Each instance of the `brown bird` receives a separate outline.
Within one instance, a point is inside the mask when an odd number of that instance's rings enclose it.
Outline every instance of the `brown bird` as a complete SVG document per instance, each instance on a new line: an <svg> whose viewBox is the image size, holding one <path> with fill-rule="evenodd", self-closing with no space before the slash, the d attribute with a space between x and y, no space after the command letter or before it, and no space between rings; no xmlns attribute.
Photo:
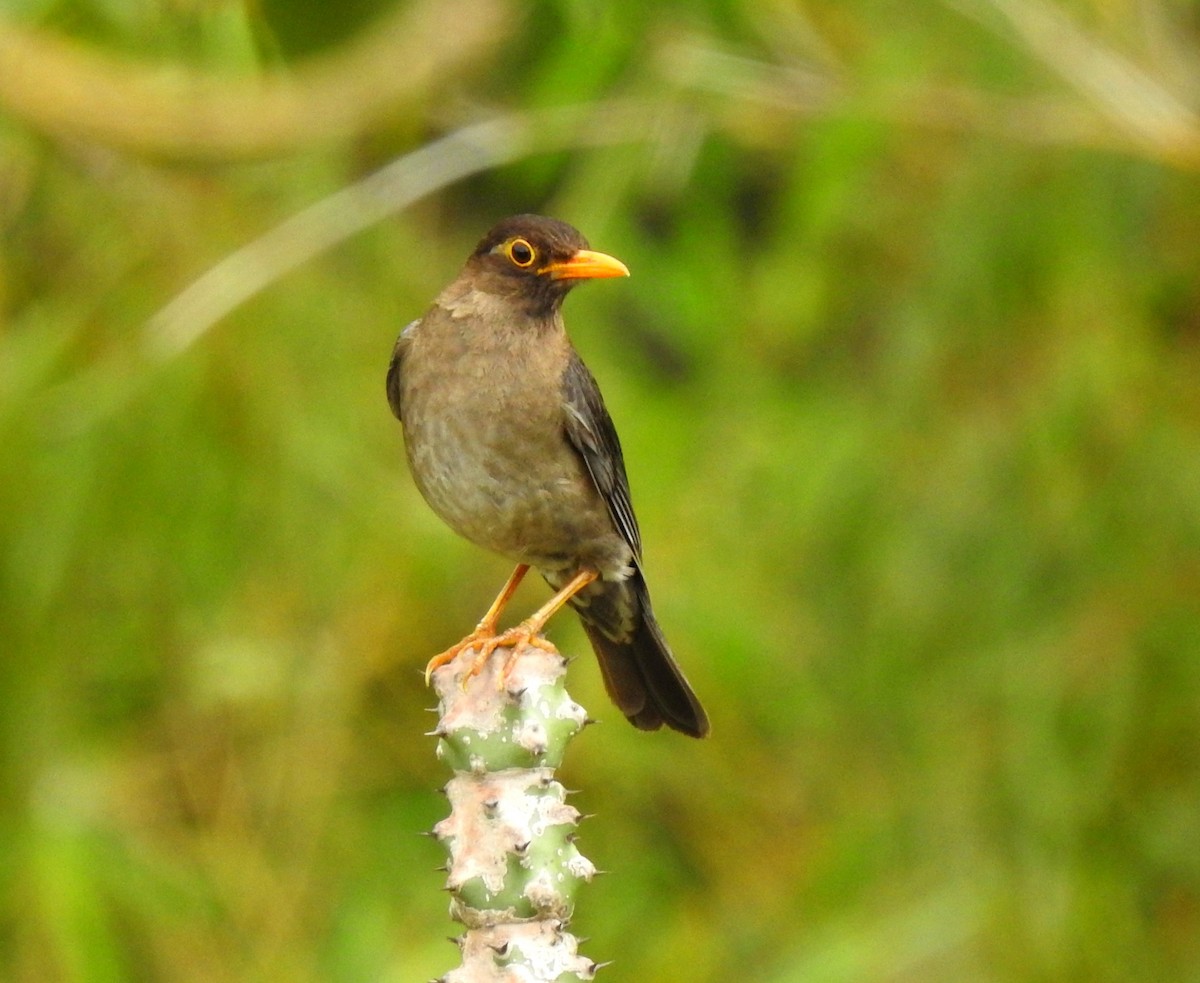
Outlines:
<svg viewBox="0 0 1200 983"><path fill-rule="evenodd" d="M619 440L596 383L566 335L560 307L571 287L585 279L628 276L628 268L611 256L590 250L582 234L566 223L534 215L519 215L500 222L483 237L456 279L436 299L424 316L408 325L397 339L387 376L388 404L403 426L407 456L414 481L430 507L460 535L517 563L514 573L474 631L429 662L425 677L469 647L480 651L471 671L477 672L496 647L550 646L538 637L548 619L566 603L576 609L597 656L607 690L614 703L635 726L650 731L665 725L698 738L709 731L708 717L676 663L653 614L641 564L641 542ZM530 567L534 567L557 593L519 626L497 633L500 613Z"/></svg>

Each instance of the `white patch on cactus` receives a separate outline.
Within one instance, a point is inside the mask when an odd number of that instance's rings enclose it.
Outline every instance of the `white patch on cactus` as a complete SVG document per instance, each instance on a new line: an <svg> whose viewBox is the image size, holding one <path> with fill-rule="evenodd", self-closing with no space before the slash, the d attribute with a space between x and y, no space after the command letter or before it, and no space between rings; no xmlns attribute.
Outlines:
<svg viewBox="0 0 1200 983"><path fill-rule="evenodd" d="M573 856L567 860L566 866L569 872L574 876L586 882L590 881L594 876L596 872L596 867L592 862L577 851L575 851Z"/></svg>
<svg viewBox="0 0 1200 983"><path fill-rule="evenodd" d="M577 940L553 920L512 924L499 924L468 932L460 944L464 965L443 976L444 983L494 983L499 980L527 981L531 983L574 977L582 981L593 980L597 964L577 953Z"/></svg>
<svg viewBox="0 0 1200 983"><path fill-rule="evenodd" d="M548 742L546 729L543 723L536 718L522 717L520 725L516 729L514 736L515 744L534 755L539 755L544 752ZM548 710L542 710L543 716L548 717Z"/></svg>

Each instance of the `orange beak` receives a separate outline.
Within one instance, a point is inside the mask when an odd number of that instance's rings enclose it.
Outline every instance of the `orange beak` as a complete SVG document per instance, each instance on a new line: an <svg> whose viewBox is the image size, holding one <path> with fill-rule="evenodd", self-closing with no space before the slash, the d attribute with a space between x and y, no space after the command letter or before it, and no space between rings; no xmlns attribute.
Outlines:
<svg viewBox="0 0 1200 983"><path fill-rule="evenodd" d="M539 272L554 279L578 279L609 278L629 276L629 270L623 263L610 255L590 250L579 250L567 260L546 265Z"/></svg>

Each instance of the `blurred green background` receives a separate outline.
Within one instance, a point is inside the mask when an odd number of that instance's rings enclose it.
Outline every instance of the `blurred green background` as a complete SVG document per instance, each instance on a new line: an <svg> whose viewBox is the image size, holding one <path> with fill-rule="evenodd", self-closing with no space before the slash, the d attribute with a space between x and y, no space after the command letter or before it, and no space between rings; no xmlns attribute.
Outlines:
<svg viewBox="0 0 1200 983"><path fill-rule="evenodd" d="M708 742L634 732L606 701L579 626L561 617L550 634L570 654L572 694L603 722L574 743L561 776L587 814L579 845L608 874L582 892L574 925L609 981L1197 981L1200 973L1200 10L1194 2L1009 0L638 3L354 0L6 0L0 50L0 978L15 983L429 980L456 965L435 843L416 836L445 813L420 667L473 625L509 570L452 536L415 494L382 386L393 337L456 272L481 232L504 214L534 210L569 220L634 274L572 295L566 317L622 431L659 617L714 720ZM440 136L492 120L495 142L447 148L416 178L403 172L356 231L350 203L303 212ZM188 318L169 302L188 287L219 314ZM280 245L312 239L311 259L278 265ZM512 610L528 611L548 595L531 581ZM302 212L295 234L258 239Z"/></svg>

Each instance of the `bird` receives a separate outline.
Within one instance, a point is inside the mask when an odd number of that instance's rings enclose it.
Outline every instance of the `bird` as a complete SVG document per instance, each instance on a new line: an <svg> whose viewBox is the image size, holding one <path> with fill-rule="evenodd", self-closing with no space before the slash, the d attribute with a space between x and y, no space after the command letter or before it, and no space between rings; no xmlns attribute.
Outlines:
<svg viewBox="0 0 1200 983"><path fill-rule="evenodd" d="M424 500L451 529L472 543L516 563L514 571L473 632L428 662L425 678L469 648L478 652L467 675L479 673L497 647L511 650L501 680L526 646L554 650L540 635L546 622L566 604L576 611L596 656L609 698L634 726L645 731L666 727L697 738L709 734L708 716L678 665L653 612L642 565L642 545L619 438L595 380L566 335L561 305L572 287L586 280L629 276L628 268L616 258L593 250L577 228L556 219L523 213L498 222L483 236L461 270L421 317L404 327L395 344L385 380L389 408L401 424L410 473ZM531 567L539 573L555 592L550 600L514 628L498 631L500 614Z"/></svg>

